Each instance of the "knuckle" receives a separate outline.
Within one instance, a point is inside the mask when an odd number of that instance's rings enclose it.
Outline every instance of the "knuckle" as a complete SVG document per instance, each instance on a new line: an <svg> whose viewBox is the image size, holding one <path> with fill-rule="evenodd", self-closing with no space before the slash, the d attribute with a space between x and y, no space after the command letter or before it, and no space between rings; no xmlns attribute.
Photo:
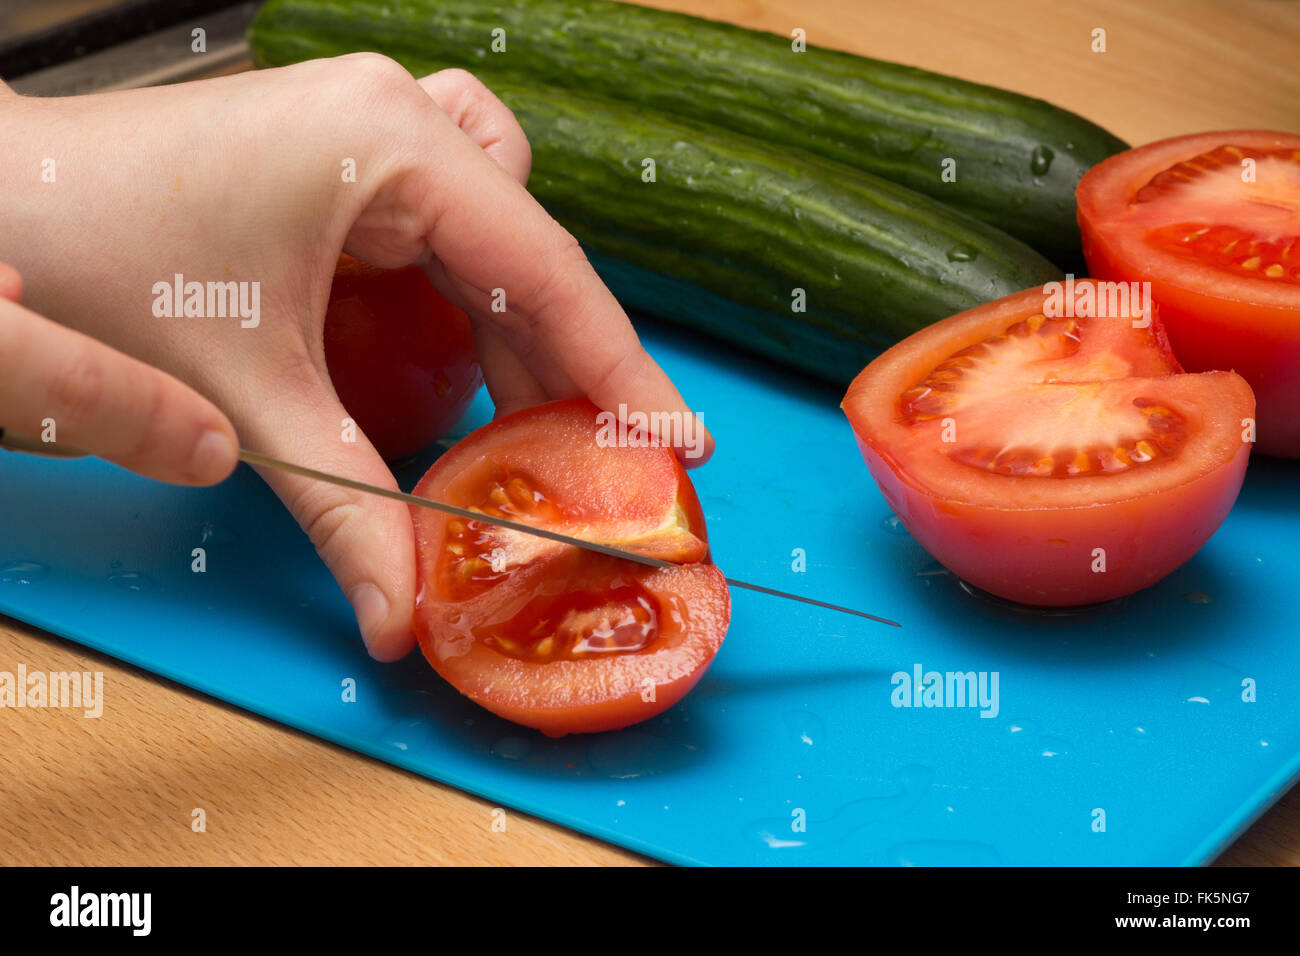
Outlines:
<svg viewBox="0 0 1300 956"><path fill-rule="evenodd" d="M634 353L624 352L610 359L610 360L596 371L590 391L604 391L614 384L625 371L630 363L637 361L639 356Z"/></svg>
<svg viewBox="0 0 1300 956"><path fill-rule="evenodd" d="M332 487L307 486L296 496L291 508L317 551L324 558L340 540L340 534L362 510L361 506L346 494Z"/></svg>
<svg viewBox="0 0 1300 956"><path fill-rule="evenodd" d="M549 251L540 261L542 271L527 300L531 307L525 310L531 325L548 324L552 318L570 322L574 316L563 314L580 298L584 284L594 272L579 242L566 230L556 224L554 232L548 241Z"/></svg>
<svg viewBox="0 0 1300 956"><path fill-rule="evenodd" d="M106 375L103 365L88 349L78 348L56 368L48 381L47 399L50 406L50 414L57 422L81 425L92 419L104 400L107 388Z"/></svg>
<svg viewBox="0 0 1300 956"><path fill-rule="evenodd" d="M169 409L168 390L160 376L150 373L145 378L138 395L139 407L131 410L132 422L136 429L135 435L126 452L128 461L134 463L143 462L161 450Z"/></svg>
<svg viewBox="0 0 1300 956"><path fill-rule="evenodd" d="M456 66L438 71L438 77L441 81L454 84L464 92L476 91L480 89L486 89L480 80L468 70Z"/></svg>
<svg viewBox="0 0 1300 956"><path fill-rule="evenodd" d="M338 72L348 92L358 92L365 96L388 100L397 95L409 94L417 88L413 77L400 63L386 55L370 52L343 55L337 59L345 67Z"/></svg>

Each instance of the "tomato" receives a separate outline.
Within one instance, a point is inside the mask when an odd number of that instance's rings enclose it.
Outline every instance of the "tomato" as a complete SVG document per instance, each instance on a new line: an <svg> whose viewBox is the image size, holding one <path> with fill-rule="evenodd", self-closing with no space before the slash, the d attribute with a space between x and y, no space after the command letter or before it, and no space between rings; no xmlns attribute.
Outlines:
<svg viewBox="0 0 1300 956"><path fill-rule="evenodd" d="M1078 186L1078 215L1090 274L1099 279L1150 282L1177 357L1188 370L1233 369L1245 377L1254 390L1259 410L1257 450L1266 454L1300 458L1300 135L1257 131L1228 131L1184 136L1158 142L1114 156L1088 171Z"/></svg>
<svg viewBox="0 0 1300 956"><path fill-rule="evenodd" d="M1161 332L1159 315L1150 315L1148 328L1134 328L1134 318L1069 316L1045 306L1045 289L1031 289L943 320L903 340L870 364L851 384L843 404L871 473L889 506L921 545L959 577L998 596L1032 605L1057 606L1106 601L1152 584L1189 559L1221 524L1239 492L1251 445L1243 436L1243 421L1255 414L1251 389L1231 371L1183 375ZM1106 292L1088 280L1078 280L1076 293L1093 297Z"/></svg>
<svg viewBox="0 0 1300 956"><path fill-rule="evenodd" d="M571 399L520 411L476 430L439 459L416 486L415 494L680 564L661 570L483 523L463 520L424 508L414 508L420 590L413 624L423 651L438 673L471 699L500 716L554 736L617 729L650 718L676 703L702 676L722 642L730 617L729 595L723 574L709 562L705 523L695 491L671 448L602 446L598 409L585 399Z"/></svg>
<svg viewBox="0 0 1300 956"><path fill-rule="evenodd" d="M462 417L482 382L468 318L435 290L417 266L383 271L343 254L337 267L325 320L324 344L328 370L339 399L362 431L385 459L394 460L416 453L442 436Z"/></svg>

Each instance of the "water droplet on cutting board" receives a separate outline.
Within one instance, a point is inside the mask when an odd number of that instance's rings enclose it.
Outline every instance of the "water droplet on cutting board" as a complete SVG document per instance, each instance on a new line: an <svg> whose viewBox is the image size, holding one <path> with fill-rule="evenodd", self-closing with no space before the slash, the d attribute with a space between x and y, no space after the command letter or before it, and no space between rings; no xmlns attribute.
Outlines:
<svg viewBox="0 0 1300 956"><path fill-rule="evenodd" d="M142 573L130 571L116 572L109 575L108 581L115 586L127 591L138 592L150 590L153 586L153 580Z"/></svg>
<svg viewBox="0 0 1300 956"><path fill-rule="evenodd" d="M790 735L790 739L800 748L808 748L818 745L824 745L826 740L826 726L824 721L816 715L807 711L791 711L783 715L783 722Z"/></svg>
<svg viewBox="0 0 1300 956"><path fill-rule="evenodd" d="M1238 670L1208 658L1200 658L1191 662L1188 666L1180 692L1184 702L1202 705L1240 700L1242 675Z"/></svg>
<svg viewBox="0 0 1300 956"><path fill-rule="evenodd" d="M490 751L492 755L505 760L520 760L528 756L531 751L531 743L526 738L515 736L507 736L495 742L492 746Z"/></svg>
<svg viewBox="0 0 1300 956"><path fill-rule="evenodd" d="M966 841L927 840L894 845L887 852L887 859L894 866L988 866L997 864L1001 858L997 850L988 844Z"/></svg>
<svg viewBox="0 0 1300 956"><path fill-rule="evenodd" d="M234 543L237 539L233 533L221 527L211 520L205 520L200 526L199 530L200 544L225 546Z"/></svg>
<svg viewBox="0 0 1300 956"><path fill-rule="evenodd" d="M588 748L587 758L592 770L601 775L615 779L628 779L661 773L675 768L691 759L694 748L647 733L634 731L622 731L598 737Z"/></svg>
<svg viewBox="0 0 1300 956"><path fill-rule="evenodd" d="M920 765L909 765L900 769L893 778L894 792L852 800L839 806L829 817L819 818L811 807L799 807L806 812L805 831L791 830L795 817L769 817L749 823L744 828L745 833L773 849L790 849L806 845L812 840L835 842L842 840L854 832L876 821L900 814L913 807L932 786L935 774L931 768Z"/></svg>
<svg viewBox="0 0 1300 956"><path fill-rule="evenodd" d="M1198 591L1193 591L1184 595L1184 599L1189 603L1205 605L1212 603L1213 597L1206 593Z"/></svg>
<svg viewBox="0 0 1300 956"><path fill-rule="evenodd" d="M937 561L932 560L924 565L915 572L915 576L926 579L947 576L952 577L952 572Z"/></svg>
<svg viewBox="0 0 1300 956"><path fill-rule="evenodd" d="M889 534L901 536L908 536L910 533L897 516L891 513L881 521L880 526Z"/></svg>
<svg viewBox="0 0 1300 956"><path fill-rule="evenodd" d="M38 562L30 561L13 561L0 567L0 583L15 584L33 584L43 579L49 574L49 567Z"/></svg>
<svg viewBox="0 0 1300 956"><path fill-rule="evenodd" d="M780 825L784 825L786 831L790 830L789 823L783 820L779 826L775 821L765 821L760 823L753 828L754 835L771 849L788 849L806 846L807 841L801 838L807 834L792 832L783 832Z"/></svg>
<svg viewBox="0 0 1300 956"><path fill-rule="evenodd" d="M1039 744L1041 756L1051 758L1067 756L1072 748L1072 744L1063 738L1052 736L1044 736L1039 739Z"/></svg>
<svg viewBox="0 0 1300 956"><path fill-rule="evenodd" d="M431 742L431 733L428 720L417 718L408 718L389 725L380 735L380 744L403 753L409 753L425 748Z"/></svg>

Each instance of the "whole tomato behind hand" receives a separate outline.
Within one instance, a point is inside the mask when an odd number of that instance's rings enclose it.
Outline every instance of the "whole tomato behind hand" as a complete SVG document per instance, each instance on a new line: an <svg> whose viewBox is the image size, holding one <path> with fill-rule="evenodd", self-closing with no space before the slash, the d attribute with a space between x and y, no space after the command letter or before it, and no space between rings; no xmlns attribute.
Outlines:
<svg viewBox="0 0 1300 956"><path fill-rule="evenodd" d="M334 277L324 328L324 343L328 372L343 405L382 456L389 461L412 455L442 437L462 416L483 381L467 316L444 299L416 266L386 271L342 254Z"/></svg>

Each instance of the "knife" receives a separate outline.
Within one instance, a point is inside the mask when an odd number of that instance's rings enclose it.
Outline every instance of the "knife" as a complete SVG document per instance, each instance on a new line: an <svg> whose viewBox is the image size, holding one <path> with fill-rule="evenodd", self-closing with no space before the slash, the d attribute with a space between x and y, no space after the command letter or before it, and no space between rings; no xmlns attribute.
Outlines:
<svg viewBox="0 0 1300 956"><path fill-rule="evenodd" d="M463 508L431 499L388 489L288 462L240 447L239 459L247 464L275 469L412 505L431 509L472 521L485 523L654 568L669 568L679 566L674 563L551 531L547 529ZM91 453L78 448L40 440L0 429L0 449L60 458L88 457ZM896 627L901 626L898 622L850 608L726 577L727 585L848 614Z"/></svg>

